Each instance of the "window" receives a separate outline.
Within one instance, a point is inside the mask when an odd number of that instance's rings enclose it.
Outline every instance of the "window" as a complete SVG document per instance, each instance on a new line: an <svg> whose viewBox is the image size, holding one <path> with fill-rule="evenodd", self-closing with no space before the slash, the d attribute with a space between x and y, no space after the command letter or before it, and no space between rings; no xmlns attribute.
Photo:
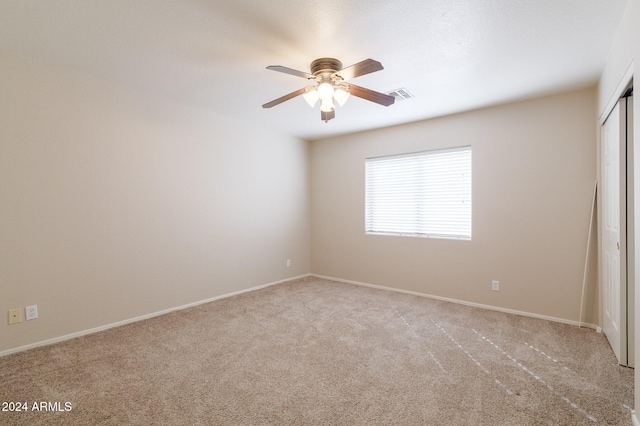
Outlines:
<svg viewBox="0 0 640 426"><path fill-rule="evenodd" d="M366 159L366 178L365 232L369 234L385 234L411 236L445 238L471 239L471 146L452 149L438 150Z"/></svg>

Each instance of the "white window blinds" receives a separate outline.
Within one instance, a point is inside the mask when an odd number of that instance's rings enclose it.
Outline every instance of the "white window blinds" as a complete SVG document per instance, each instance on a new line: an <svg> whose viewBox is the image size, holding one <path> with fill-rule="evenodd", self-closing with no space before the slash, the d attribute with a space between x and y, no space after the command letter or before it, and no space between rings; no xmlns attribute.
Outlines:
<svg viewBox="0 0 640 426"><path fill-rule="evenodd" d="M439 150L367 159L365 164L366 170L366 188L365 225L367 233L449 238L471 239L471 146L453 149Z"/></svg>

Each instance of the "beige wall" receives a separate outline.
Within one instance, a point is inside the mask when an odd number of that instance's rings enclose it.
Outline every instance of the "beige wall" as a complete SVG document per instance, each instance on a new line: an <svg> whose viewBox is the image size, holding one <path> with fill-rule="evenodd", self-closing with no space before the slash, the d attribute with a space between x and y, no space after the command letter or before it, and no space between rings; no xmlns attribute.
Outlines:
<svg viewBox="0 0 640 426"><path fill-rule="evenodd" d="M461 300L578 322L589 223L596 172L595 145L596 90L589 89L540 99L501 106L390 128L313 142L311 149L312 215L312 273L327 276ZM369 235L364 234L364 158L471 144L473 160L473 220L472 241ZM584 319L588 323L598 322L596 311L591 305ZM491 291L491 280L500 280L500 292ZM596 275L592 270L590 286L592 294ZM595 304L593 295L588 299Z"/></svg>
<svg viewBox="0 0 640 426"><path fill-rule="evenodd" d="M308 143L203 111L156 99L79 74L8 56L0 56L0 314L0 352L46 340L308 273L310 269ZM7 326L7 310L33 304L39 307L39 320ZM286 259L292 259L292 268L286 268Z"/></svg>
<svg viewBox="0 0 640 426"><path fill-rule="evenodd" d="M621 95L620 91L630 76L637 82L638 68L640 64L640 5L640 0L629 0L624 16L615 39L612 45L606 65L601 77L599 87L598 110L602 118L608 113L616 98ZM635 364L637 369L640 364L640 352L639 348L640 336L640 269L640 250L636 249L635 267L636 271L635 296ZM634 139L636 172L640 163L640 131L638 131L638 123L640 123L640 98L636 92L634 98ZM640 209L637 204L640 199L640 174L635 175L635 198L636 202L635 215L635 223L640 223ZM640 406L640 374L635 374L635 405L636 411ZM636 226L635 240L637 245L640 240L640 226ZM634 424L640 425L637 414L634 414Z"/></svg>

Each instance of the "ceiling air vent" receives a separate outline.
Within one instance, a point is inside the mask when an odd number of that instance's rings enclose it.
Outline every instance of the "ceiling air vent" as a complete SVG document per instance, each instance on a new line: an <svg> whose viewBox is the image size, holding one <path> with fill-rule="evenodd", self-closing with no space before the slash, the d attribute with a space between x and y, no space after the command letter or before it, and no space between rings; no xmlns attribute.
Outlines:
<svg viewBox="0 0 640 426"><path fill-rule="evenodd" d="M400 101L412 98L414 97L407 89L403 88L399 88L390 92L387 92L387 94L394 97L396 101Z"/></svg>

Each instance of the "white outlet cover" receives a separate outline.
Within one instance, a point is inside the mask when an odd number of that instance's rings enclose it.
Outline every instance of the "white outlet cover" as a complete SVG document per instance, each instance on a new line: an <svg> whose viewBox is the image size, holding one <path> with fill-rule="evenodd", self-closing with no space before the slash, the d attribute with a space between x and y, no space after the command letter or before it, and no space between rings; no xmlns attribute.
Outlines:
<svg viewBox="0 0 640 426"><path fill-rule="evenodd" d="M27 306L25 309L25 316L26 320L30 320L38 318L38 310L37 305L30 305L32 306Z"/></svg>

